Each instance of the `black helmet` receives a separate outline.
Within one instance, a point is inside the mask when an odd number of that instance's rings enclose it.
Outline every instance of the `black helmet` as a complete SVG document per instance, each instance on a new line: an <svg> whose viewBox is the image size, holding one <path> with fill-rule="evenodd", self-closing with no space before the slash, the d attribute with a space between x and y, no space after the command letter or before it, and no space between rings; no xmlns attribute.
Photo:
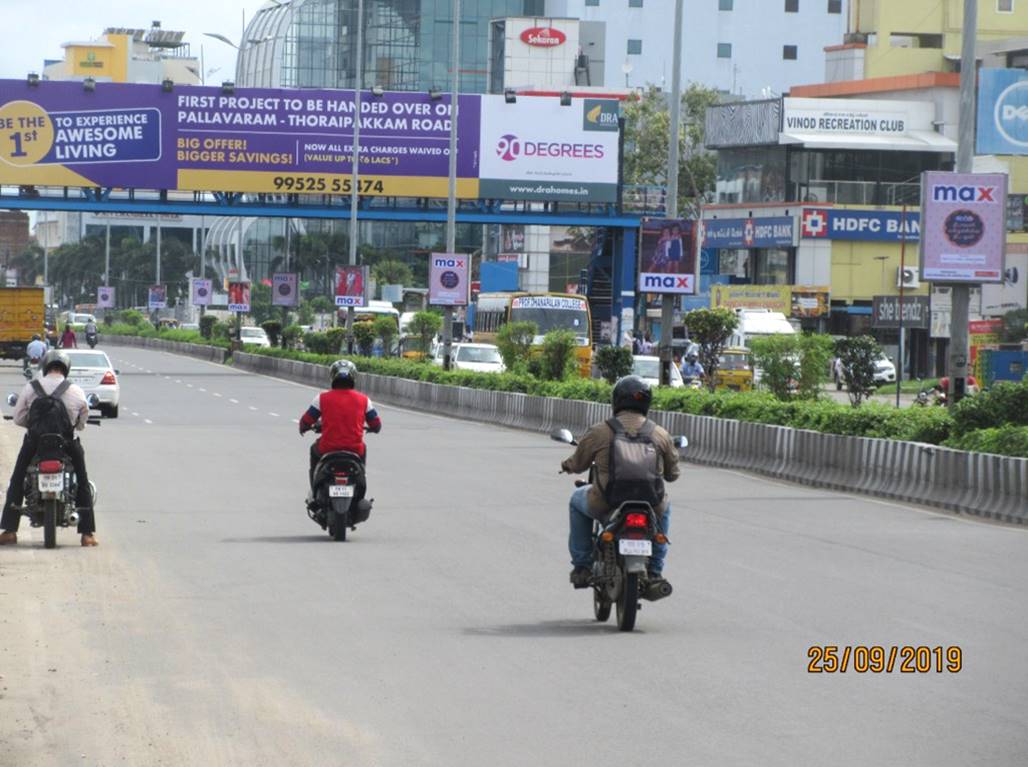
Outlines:
<svg viewBox="0 0 1028 767"><path fill-rule="evenodd" d="M652 399L652 388L643 379L635 375L630 375L617 380L612 392L612 407L615 415L623 410L632 410L647 415Z"/></svg>
<svg viewBox="0 0 1028 767"><path fill-rule="evenodd" d="M40 363L40 368L44 376L55 368L60 368L65 377L69 376L71 366L70 362L70 358L67 353L59 349L52 349L45 354Z"/></svg>
<svg viewBox="0 0 1028 767"><path fill-rule="evenodd" d="M356 382L355 377L358 371L356 366L348 360L341 359L333 363L330 369L330 381L332 388L353 388Z"/></svg>

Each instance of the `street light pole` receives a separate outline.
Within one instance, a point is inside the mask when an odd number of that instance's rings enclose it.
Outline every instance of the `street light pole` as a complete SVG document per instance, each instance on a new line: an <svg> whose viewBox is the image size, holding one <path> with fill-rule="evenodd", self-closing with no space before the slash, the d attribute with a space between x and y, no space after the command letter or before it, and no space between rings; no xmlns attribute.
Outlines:
<svg viewBox="0 0 1028 767"><path fill-rule="evenodd" d="M675 220L678 216L679 154L679 140L681 101L681 72L683 0L676 0L673 33L674 39L668 163L667 217ZM670 384L672 357L674 295L665 293L662 297L660 350L660 384L666 385Z"/></svg>
<svg viewBox="0 0 1028 767"><path fill-rule="evenodd" d="M357 217L358 203L360 135L361 101L361 90L363 82L363 18L364 4L363 0L358 0L357 7L354 94L354 133L352 154L349 241L349 266L356 266L357 260L358 219ZM348 306L346 316L346 334L348 354L352 354L354 349L353 329L354 315L354 306Z"/></svg>
<svg viewBox="0 0 1028 767"><path fill-rule="evenodd" d="M457 169L457 143L460 46L460 22L461 4L460 0L453 0L452 43L451 69L452 79L450 114L448 195L447 210L447 254L453 254L456 249L456 191ZM448 371L451 366L453 307L448 305L444 307L443 338L443 368Z"/></svg>

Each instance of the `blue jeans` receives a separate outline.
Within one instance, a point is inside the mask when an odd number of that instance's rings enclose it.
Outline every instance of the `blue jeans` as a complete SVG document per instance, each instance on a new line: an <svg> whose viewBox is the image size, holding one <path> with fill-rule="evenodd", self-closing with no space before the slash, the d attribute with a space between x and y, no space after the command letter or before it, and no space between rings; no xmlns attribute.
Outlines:
<svg viewBox="0 0 1028 767"><path fill-rule="evenodd" d="M573 567L582 567L591 568L593 559L593 519L588 513L588 501L587 497L590 486L586 485L576 489L569 500L569 534L568 547ZM649 565L649 572L653 575L661 575L667 553L667 545L654 542L652 555ZM661 532L668 536L671 506L669 501L658 520Z"/></svg>

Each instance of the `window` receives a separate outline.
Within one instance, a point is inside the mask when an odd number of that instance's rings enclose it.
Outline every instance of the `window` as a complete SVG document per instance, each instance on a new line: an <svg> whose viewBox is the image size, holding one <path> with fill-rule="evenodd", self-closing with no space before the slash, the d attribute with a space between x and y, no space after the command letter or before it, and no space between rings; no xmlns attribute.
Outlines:
<svg viewBox="0 0 1028 767"><path fill-rule="evenodd" d="M599 6L599 0L585 0L585 6L589 7L592 6L594 7Z"/></svg>
<svg viewBox="0 0 1028 767"><path fill-rule="evenodd" d="M629 39L627 42L627 53L630 55L641 55L642 51L642 41L638 39Z"/></svg>
<svg viewBox="0 0 1028 767"><path fill-rule="evenodd" d="M719 0L719 11L729 11L733 10L734 0Z"/></svg>
<svg viewBox="0 0 1028 767"><path fill-rule="evenodd" d="M841 14L842 10L842 0L828 0L828 14Z"/></svg>
<svg viewBox="0 0 1028 767"><path fill-rule="evenodd" d="M783 45L783 60L796 60L798 51L796 45Z"/></svg>
<svg viewBox="0 0 1028 767"><path fill-rule="evenodd" d="M997 12L1004 13L1013 13L1014 9L1014 0L997 0Z"/></svg>
<svg viewBox="0 0 1028 767"><path fill-rule="evenodd" d="M629 8L639 8L643 7L643 0L629 0Z"/></svg>
<svg viewBox="0 0 1028 767"><path fill-rule="evenodd" d="M785 12L790 13L797 13L799 10L799 0L785 0Z"/></svg>
<svg viewBox="0 0 1028 767"><path fill-rule="evenodd" d="M717 57L727 59L731 58L732 54L732 45L728 43L717 43Z"/></svg>

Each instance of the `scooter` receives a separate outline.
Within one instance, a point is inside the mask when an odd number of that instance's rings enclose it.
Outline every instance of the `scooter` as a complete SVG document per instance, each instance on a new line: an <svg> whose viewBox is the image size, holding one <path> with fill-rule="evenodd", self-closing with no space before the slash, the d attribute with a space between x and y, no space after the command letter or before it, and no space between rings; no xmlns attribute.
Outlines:
<svg viewBox="0 0 1028 767"><path fill-rule="evenodd" d="M600 622L608 621L613 607L616 611L616 621L618 630L628 632L634 629L641 598L653 602L671 595L672 587L666 580L649 581L647 574L654 543L666 544L668 539L660 527L657 515L649 502L629 501L614 509L605 522L594 521L593 528L594 551L592 576L589 584L593 591L594 618ZM551 439L574 446L578 444L568 429L558 429L551 434ZM576 488L594 483L596 468L591 466L588 481L576 480ZM682 436L674 438L676 447L683 450L688 444L688 440Z"/></svg>
<svg viewBox="0 0 1028 767"><path fill-rule="evenodd" d="M95 348L98 340L98 333L86 333L86 341L91 350Z"/></svg>
<svg viewBox="0 0 1028 767"><path fill-rule="evenodd" d="M315 469L313 486L307 501L308 516L326 530L335 541L345 541L349 530L355 530L357 525L367 521L370 515L374 499L366 499L366 476L364 462L359 454L347 451L335 451L323 455ZM321 434L321 422L312 427L316 433Z"/></svg>

